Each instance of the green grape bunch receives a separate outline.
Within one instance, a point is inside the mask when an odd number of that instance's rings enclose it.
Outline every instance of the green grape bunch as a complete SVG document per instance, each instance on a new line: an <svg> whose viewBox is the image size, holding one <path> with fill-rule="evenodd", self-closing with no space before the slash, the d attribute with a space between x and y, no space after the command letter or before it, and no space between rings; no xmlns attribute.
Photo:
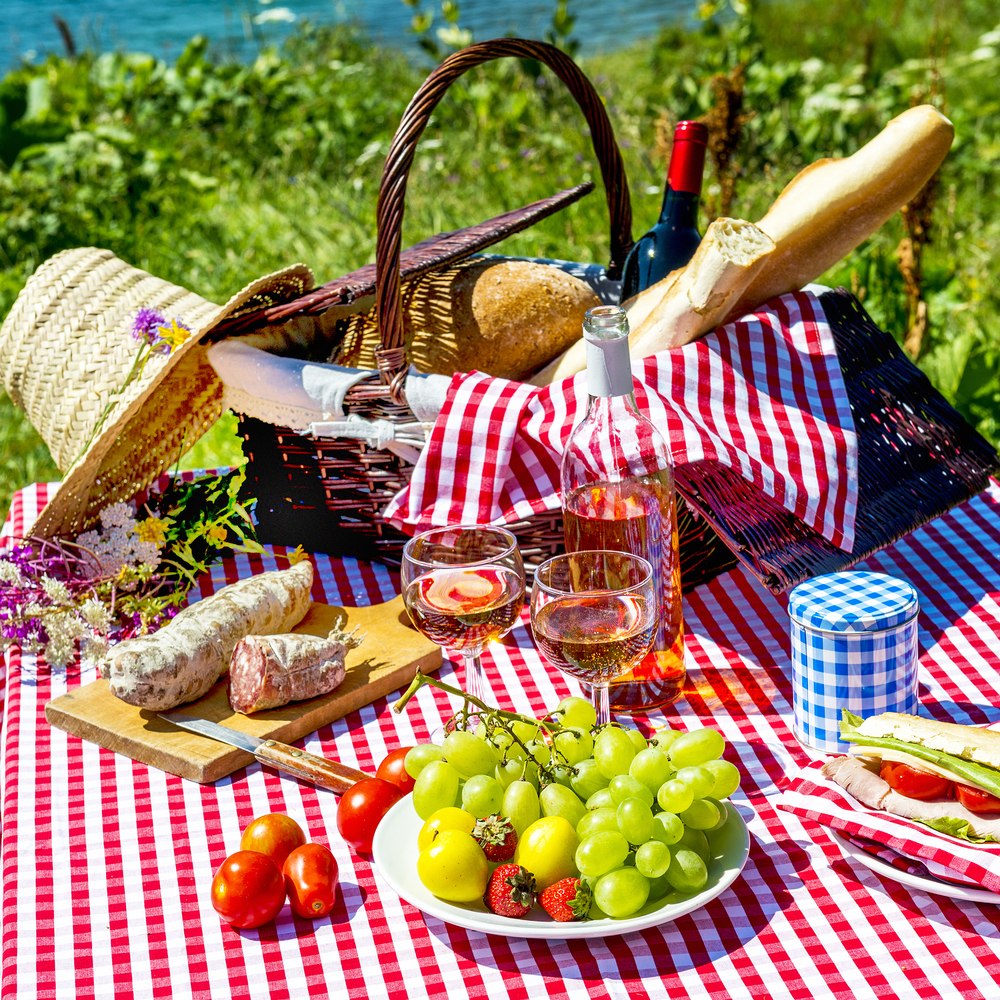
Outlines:
<svg viewBox="0 0 1000 1000"><path fill-rule="evenodd" d="M589 917L630 917L649 905L676 901L706 889L714 837L726 826L731 806L725 801L740 787L740 770L724 758L725 738L711 727L682 732L668 728L657 729L648 741L638 729L614 722L597 728L594 708L585 698L568 697L539 720L489 707L441 681L419 674L394 710L399 712L420 686L428 682L464 699L462 710L452 719L441 745L423 744L408 752L404 767L414 779L413 808L424 822L449 807L457 807L477 820L496 815L509 819L519 839L527 833L536 877L548 870L569 868L589 885L593 897ZM554 837L550 852L539 828L553 817L565 822L574 840ZM456 864L469 865L465 854Z"/></svg>

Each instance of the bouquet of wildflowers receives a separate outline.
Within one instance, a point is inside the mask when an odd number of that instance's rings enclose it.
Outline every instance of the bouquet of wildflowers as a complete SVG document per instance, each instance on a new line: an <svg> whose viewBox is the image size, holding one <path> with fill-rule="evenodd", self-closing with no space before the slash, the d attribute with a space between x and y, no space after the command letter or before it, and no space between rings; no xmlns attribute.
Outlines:
<svg viewBox="0 0 1000 1000"><path fill-rule="evenodd" d="M100 526L71 539L25 539L17 546L0 554L0 651L16 643L26 652L43 652L50 667L63 668L74 659L78 642L84 662L99 662L116 642L155 630L175 615L200 576L216 561L234 552L263 552L254 535L251 519L238 494L245 477L241 468L221 476L209 476L188 484L177 480L142 511L126 503L114 503L101 510ZM191 336L191 330L177 317L169 321L155 309L141 308L133 318L132 335L139 348L129 372L99 416L81 455L85 453L112 411L115 398L140 376L152 354L170 354Z"/></svg>
<svg viewBox="0 0 1000 1000"><path fill-rule="evenodd" d="M176 482L155 499L153 510L147 502L142 518L130 504L116 503L102 509L100 526L73 539L28 539L0 555L0 651L16 643L26 652L42 652L50 667L63 668L74 659L78 643L85 664L101 661L113 643L155 630L175 616L200 575L214 562L234 552L261 552L249 515L237 496L245 477L241 468L220 476L208 476L191 483Z"/></svg>

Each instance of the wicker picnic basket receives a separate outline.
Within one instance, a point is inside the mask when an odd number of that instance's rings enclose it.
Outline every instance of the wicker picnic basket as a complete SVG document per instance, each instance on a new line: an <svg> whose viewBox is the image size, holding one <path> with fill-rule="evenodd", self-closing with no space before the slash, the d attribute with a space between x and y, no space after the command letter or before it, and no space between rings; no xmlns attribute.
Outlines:
<svg viewBox="0 0 1000 1000"><path fill-rule="evenodd" d="M877 329L854 298L841 289L821 296L839 351L859 439L860 492L854 552L845 554L721 462L699 462L676 469L683 583L685 591L742 562L776 593L816 573L844 569L983 489L998 466L998 454L942 398L887 334ZM359 343L376 329L379 343L373 354L380 373L348 391L347 412L404 424L415 420L401 391L408 365L403 344L401 281L411 281L479 251L588 192L588 184L461 231L426 240L401 253L401 230L408 177L417 144L432 112L452 82L471 67L502 57L532 58L550 67L571 92L588 122L604 183L611 222L610 278L618 275L632 241L629 192L621 157L599 94L567 55L542 42L509 38L479 43L450 56L425 81L406 109L386 159L378 200L376 262L285 303L221 323L211 338L234 337L312 317L337 315L337 309L355 313L324 324L331 333L326 360L344 362L343 344ZM398 456L351 439L316 437L241 415L240 430L248 460L246 492L255 498L261 540L377 559L397 566L405 537L382 519L385 504L408 482L413 466ZM562 549L561 515L552 511L513 525L528 567ZM371 297L375 307L358 313L356 302Z"/></svg>

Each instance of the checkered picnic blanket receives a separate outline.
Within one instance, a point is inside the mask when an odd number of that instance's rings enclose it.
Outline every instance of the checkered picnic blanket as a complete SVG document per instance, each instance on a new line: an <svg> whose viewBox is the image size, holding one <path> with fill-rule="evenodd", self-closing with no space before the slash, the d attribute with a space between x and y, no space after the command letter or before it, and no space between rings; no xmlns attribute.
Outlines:
<svg viewBox="0 0 1000 1000"><path fill-rule="evenodd" d="M728 465L844 551L852 551L857 500L857 440L831 330L816 294L805 291L785 295L694 343L649 357L633 365L636 403L669 440L675 466L711 458ZM385 520L408 532L445 524L513 522L559 506L559 460L572 428L584 417L588 401L586 372L541 389L473 372L454 376L444 406L408 485L385 509Z"/></svg>

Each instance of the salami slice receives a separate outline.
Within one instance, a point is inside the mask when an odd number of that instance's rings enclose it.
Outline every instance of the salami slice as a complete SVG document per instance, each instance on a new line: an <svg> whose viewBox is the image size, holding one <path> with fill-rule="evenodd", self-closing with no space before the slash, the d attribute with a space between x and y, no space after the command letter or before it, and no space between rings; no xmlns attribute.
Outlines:
<svg viewBox="0 0 1000 1000"><path fill-rule="evenodd" d="M233 653L229 677L229 701L234 711L247 714L326 694L338 687L346 676L345 658L347 650L358 643L349 634L334 632L325 638L304 634L287 634L263 636L251 635L240 640Z"/></svg>

